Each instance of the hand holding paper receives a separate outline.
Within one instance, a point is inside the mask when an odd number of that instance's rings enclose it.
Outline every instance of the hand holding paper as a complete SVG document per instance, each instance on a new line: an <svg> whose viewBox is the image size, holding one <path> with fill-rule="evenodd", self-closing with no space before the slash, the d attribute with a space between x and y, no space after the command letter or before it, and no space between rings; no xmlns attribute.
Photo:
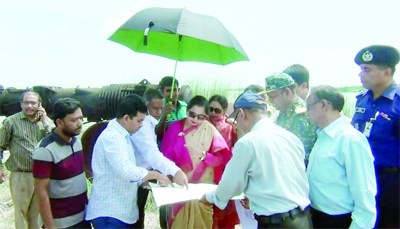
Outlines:
<svg viewBox="0 0 400 229"><path fill-rule="evenodd" d="M162 187L156 184L150 183L155 201L157 206L187 201L190 200L199 200L207 193L217 189L218 186L214 184L205 184L201 183L197 184L189 183L188 185L188 189L182 188L184 187L177 185L179 184L174 184L174 187L170 186L166 187ZM243 195L239 195L241 196L234 197L231 199L243 199Z"/></svg>

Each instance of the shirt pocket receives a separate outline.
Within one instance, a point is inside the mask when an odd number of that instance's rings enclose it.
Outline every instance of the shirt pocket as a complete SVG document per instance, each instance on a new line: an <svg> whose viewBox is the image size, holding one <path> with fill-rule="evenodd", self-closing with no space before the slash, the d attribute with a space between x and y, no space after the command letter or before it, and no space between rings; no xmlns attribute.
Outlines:
<svg viewBox="0 0 400 229"><path fill-rule="evenodd" d="M332 152L329 152L325 154L317 157L316 159L317 159L314 163L313 167L314 167L312 172L313 174L312 179L319 182L323 184L329 184L333 183L337 181L341 175L339 171L341 170L337 168L340 168L340 162L336 155Z"/></svg>
<svg viewBox="0 0 400 229"><path fill-rule="evenodd" d="M381 138L385 139L388 137L395 137L399 138L400 134L399 117L394 115L395 114L390 114L388 115L384 113L379 114L376 119L373 123L371 137L376 138ZM387 134L382 134L385 133ZM389 136L386 135L388 134Z"/></svg>

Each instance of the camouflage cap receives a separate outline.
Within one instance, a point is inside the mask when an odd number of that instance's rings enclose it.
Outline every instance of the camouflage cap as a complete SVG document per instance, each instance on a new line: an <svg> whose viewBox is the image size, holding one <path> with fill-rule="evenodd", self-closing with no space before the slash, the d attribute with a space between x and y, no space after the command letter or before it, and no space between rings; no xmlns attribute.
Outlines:
<svg viewBox="0 0 400 229"><path fill-rule="evenodd" d="M266 92L269 92L287 87L295 84L295 82L291 76L285 73L276 72L278 73L273 73L273 74L265 78L265 88Z"/></svg>

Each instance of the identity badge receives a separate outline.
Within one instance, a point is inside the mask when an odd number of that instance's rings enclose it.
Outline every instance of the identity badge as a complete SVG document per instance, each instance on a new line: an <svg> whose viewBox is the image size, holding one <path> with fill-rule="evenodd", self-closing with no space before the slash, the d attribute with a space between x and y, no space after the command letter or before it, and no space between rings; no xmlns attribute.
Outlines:
<svg viewBox="0 0 400 229"><path fill-rule="evenodd" d="M366 121L364 130L363 134L367 137L370 137L371 130L373 126L373 123L369 122L367 122Z"/></svg>

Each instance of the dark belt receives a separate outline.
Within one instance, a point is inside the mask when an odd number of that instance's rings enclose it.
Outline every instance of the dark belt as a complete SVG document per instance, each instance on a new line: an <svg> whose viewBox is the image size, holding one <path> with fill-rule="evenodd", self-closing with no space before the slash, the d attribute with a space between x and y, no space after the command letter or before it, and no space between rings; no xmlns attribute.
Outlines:
<svg viewBox="0 0 400 229"><path fill-rule="evenodd" d="M379 167L377 168L378 172L379 173L398 173L400 171L399 167Z"/></svg>
<svg viewBox="0 0 400 229"><path fill-rule="evenodd" d="M272 215L267 216L254 214L254 216L256 220L264 223L265 224L281 224L286 218L290 218L294 219L304 215L304 211L305 212L309 210L307 206L304 210L299 209L301 208L299 207L297 207L287 212L274 214Z"/></svg>

